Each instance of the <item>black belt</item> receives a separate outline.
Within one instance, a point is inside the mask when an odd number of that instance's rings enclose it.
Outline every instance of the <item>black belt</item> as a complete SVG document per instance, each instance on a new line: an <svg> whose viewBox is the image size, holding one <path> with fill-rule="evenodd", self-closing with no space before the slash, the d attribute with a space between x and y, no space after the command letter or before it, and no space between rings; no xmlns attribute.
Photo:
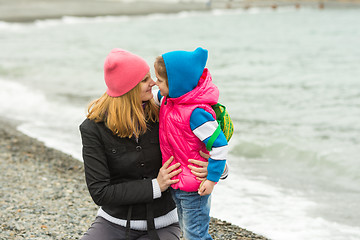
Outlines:
<svg viewBox="0 0 360 240"><path fill-rule="evenodd" d="M147 213L147 226L148 232L150 239L155 240L160 240L160 239L156 231L154 222L154 218L153 209L151 203L149 203L146 205Z"/></svg>
<svg viewBox="0 0 360 240"><path fill-rule="evenodd" d="M148 234L151 240L160 240L160 239L156 231L154 220L153 208L152 207L151 203L147 203L149 204L146 204L147 218L147 228ZM126 239L129 240L130 240L130 223L132 211L132 205L130 205L128 210L126 228Z"/></svg>
<svg viewBox="0 0 360 240"><path fill-rule="evenodd" d="M132 205L130 205L128 209L127 219L126 228L126 239L129 240L130 240L130 223L132 211Z"/></svg>

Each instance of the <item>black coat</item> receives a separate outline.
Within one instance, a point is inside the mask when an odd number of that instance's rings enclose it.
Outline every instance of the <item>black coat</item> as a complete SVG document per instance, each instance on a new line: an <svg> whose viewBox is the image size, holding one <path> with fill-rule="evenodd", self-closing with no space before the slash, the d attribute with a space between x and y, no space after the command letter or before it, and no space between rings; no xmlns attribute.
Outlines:
<svg viewBox="0 0 360 240"><path fill-rule="evenodd" d="M159 130L158 123L152 123L148 125L148 131L139 137L138 141L134 138L121 138L113 134L103 123L97 123L87 119L80 125L83 147L83 157L85 169L85 175L88 188L93 201L111 216L122 219L128 219L129 209L132 220L149 220L151 218L162 216L175 209L175 205L171 197L169 190L163 192L161 198L153 199L152 179L156 178L161 167L161 154L159 144Z"/></svg>

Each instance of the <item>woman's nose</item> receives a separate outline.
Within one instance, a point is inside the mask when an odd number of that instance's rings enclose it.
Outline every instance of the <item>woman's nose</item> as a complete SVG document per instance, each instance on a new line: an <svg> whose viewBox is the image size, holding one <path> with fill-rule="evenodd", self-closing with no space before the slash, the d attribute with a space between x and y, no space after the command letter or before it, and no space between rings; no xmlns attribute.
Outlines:
<svg viewBox="0 0 360 240"><path fill-rule="evenodd" d="M151 79L149 83L150 83L151 86L155 85L155 82L151 76L150 79Z"/></svg>
<svg viewBox="0 0 360 240"><path fill-rule="evenodd" d="M156 85L156 83L151 77L150 85L151 87L155 85Z"/></svg>

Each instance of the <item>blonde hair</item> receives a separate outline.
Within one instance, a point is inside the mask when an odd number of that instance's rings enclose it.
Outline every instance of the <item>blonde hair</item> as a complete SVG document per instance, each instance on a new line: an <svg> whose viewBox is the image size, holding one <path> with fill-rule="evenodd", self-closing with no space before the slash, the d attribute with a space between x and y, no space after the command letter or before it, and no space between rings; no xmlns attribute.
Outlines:
<svg viewBox="0 0 360 240"><path fill-rule="evenodd" d="M119 97L112 97L105 93L99 98L93 101L89 104L87 118L96 122L104 122L107 128L108 128L116 135L120 137L127 137L131 138L131 136L139 137L139 135L144 134L147 130L147 124L149 121L156 122L158 121L159 108L152 99L146 102L144 108L140 96L140 83L131 90L125 94Z"/></svg>
<svg viewBox="0 0 360 240"><path fill-rule="evenodd" d="M154 67L159 75L161 77L165 79L166 79L166 84L168 87L168 78L167 74L166 67L164 60L162 56L158 56L155 61L154 63Z"/></svg>

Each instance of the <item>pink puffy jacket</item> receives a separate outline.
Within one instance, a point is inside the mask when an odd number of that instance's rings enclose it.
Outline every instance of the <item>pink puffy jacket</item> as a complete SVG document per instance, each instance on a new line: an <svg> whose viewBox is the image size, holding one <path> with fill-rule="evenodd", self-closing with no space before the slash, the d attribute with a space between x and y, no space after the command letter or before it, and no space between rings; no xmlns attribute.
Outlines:
<svg viewBox="0 0 360 240"><path fill-rule="evenodd" d="M199 155L200 150L206 153L208 153L204 144L192 131L190 127L190 118L191 114L195 108L202 108L212 114L216 120L216 116L211 106L217 103L219 95L218 89L212 82L211 76L208 70L206 68L201 77L197 86L191 91L177 98L168 98L164 99L160 108L159 118L160 133L160 144L162 155L163 163L168 160L171 156L174 156L174 160L171 164L181 163L182 172L173 178L181 180L177 183L172 185L172 188L182 190L188 192L192 192L197 191L201 181L197 180L188 167L189 164L188 159L194 159L203 161L207 161Z"/></svg>

